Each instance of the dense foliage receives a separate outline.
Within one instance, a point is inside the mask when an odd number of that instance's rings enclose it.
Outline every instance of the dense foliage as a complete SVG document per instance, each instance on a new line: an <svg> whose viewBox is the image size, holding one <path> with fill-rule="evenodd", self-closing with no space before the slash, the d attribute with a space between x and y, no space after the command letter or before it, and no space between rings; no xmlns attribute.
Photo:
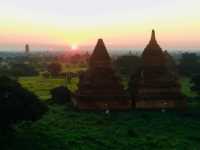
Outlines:
<svg viewBox="0 0 200 150"><path fill-rule="evenodd" d="M20 63L22 64L17 63L19 64L12 64L10 70L10 71L13 76L18 76L16 77L23 76L35 76L39 74L39 73L36 69L36 68L29 64Z"/></svg>
<svg viewBox="0 0 200 150"><path fill-rule="evenodd" d="M58 104L62 104L69 103L71 99L71 93L67 87L61 86L59 87L57 87L51 90L51 92L52 98L51 98L53 102L57 103Z"/></svg>
<svg viewBox="0 0 200 150"><path fill-rule="evenodd" d="M54 63L49 64L47 68L48 72L53 76L55 76L60 75L58 74L62 71L62 67L60 63L58 63L54 62Z"/></svg>
<svg viewBox="0 0 200 150"><path fill-rule="evenodd" d="M192 82L194 83L192 89L194 91L199 94L200 94L200 74L195 74L197 75L193 75L192 78Z"/></svg>
<svg viewBox="0 0 200 150"><path fill-rule="evenodd" d="M114 65L116 69L121 75L129 77L127 76L129 76L135 73L140 66L141 64L141 60L139 56L133 55L124 55L126 56L121 56L117 58L114 62Z"/></svg>
<svg viewBox="0 0 200 150"><path fill-rule="evenodd" d="M22 88L20 84L13 80L8 78L9 77L0 77L0 117L1 121L0 126L0 131L4 131L11 128L15 123L25 120L29 120L33 121L38 119L45 112L47 108L34 94L23 88Z"/></svg>
<svg viewBox="0 0 200 150"><path fill-rule="evenodd" d="M80 112L64 107L52 106L47 114L40 120L32 124L28 122L18 125L15 139L8 144L4 146L3 150L8 150L12 149L16 150L20 150L24 149L29 150L102 150L109 150L113 149L118 150L127 150L131 149L146 150L191 150L200 149L200 142L199 144L200 136L199 134L200 130L200 124L199 113L178 114L174 112L168 112L164 113L158 112L131 111L127 112L111 112L109 116L106 115L102 112Z"/></svg>
<svg viewBox="0 0 200 150"><path fill-rule="evenodd" d="M179 67L179 71L181 75L191 76L197 74L199 74L200 72L200 65L199 56L195 53L183 53L181 58L180 61Z"/></svg>
<svg viewBox="0 0 200 150"><path fill-rule="evenodd" d="M36 68L31 65L32 64L18 63L5 63L4 65L0 65L0 69L1 75L16 77L23 76L35 76L39 74L39 73Z"/></svg>

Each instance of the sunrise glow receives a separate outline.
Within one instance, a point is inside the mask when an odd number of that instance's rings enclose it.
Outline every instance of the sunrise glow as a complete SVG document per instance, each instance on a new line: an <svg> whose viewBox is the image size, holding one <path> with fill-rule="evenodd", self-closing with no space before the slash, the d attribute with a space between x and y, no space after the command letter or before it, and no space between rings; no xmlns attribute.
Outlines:
<svg viewBox="0 0 200 150"><path fill-rule="evenodd" d="M78 45L74 44L71 46L72 51L73 50L77 50L78 49Z"/></svg>
<svg viewBox="0 0 200 150"><path fill-rule="evenodd" d="M192 49L199 48L200 38L200 8L199 10L200 0L170 0L166 1L160 0L151 1L143 0L139 1L133 0L118 1L114 0L104 0L100 1L94 0L87 0L83 1L77 0L70 1L62 0L54 1L50 3L48 0L37 0L33 1L19 0L9 0L1 2L0 8L1 11L0 16L0 49L7 47L20 47L26 43L30 43L36 47L45 47L52 45L55 47L62 47L76 43L79 45L87 45L91 47L94 46L94 43L99 37L104 38L110 48L143 48L149 39L148 35L153 27L158 33L158 38L161 44L162 45L167 48L179 48ZM72 49L77 49L73 45Z"/></svg>

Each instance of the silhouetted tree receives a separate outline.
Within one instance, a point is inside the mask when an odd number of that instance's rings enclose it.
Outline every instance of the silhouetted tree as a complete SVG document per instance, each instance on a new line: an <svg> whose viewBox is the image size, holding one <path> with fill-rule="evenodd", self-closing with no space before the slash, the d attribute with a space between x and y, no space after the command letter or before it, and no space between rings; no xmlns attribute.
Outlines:
<svg viewBox="0 0 200 150"><path fill-rule="evenodd" d="M43 103L32 93L22 87L21 86L18 82L7 77L0 77L0 123L0 132L2 132L7 131L7 130L12 128L16 123L25 120L29 120L34 121L40 118L43 113L47 110L47 106Z"/></svg>
<svg viewBox="0 0 200 150"><path fill-rule="evenodd" d="M192 90L199 94L200 94L200 74L197 74L192 76L192 81L194 85L192 86Z"/></svg>
<svg viewBox="0 0 200 150"><path fill-rule="evenodd" d="M37 70L35 69L37 68L35 68L29 64L19 63L15 63L17 64L12 64L10 68L10 74L14 76L35 76L39 74Z"/></svg>
<svg viewBox="0 0 200 150"><path fill-rule="evenodd" d="M57 62L53 63L52 63L48 65L47 69L48 71L51 75L55 76L60 75L58 74L62 71L62 67L60 63L55 63Z"/></svg>
<svg viewBox="0 0 200 150"><path fill-rule="evenodd" d="M76 64L80 62L80 61L83 56L80 55L80 54L76 54L72 56L71 57L70 59L72 64Z"/></svg>
<svg viewBox="0 0 200 150"><path fill-rule="evenodd" d="M192 75L200 73L200 67L199 58L196 53L183 53L182 56L181 60L180 58L179 70L180 74L189 76L193 76Z"/></svg>
<svg viewBox="0 0 200 150"><path fill-rule="evenodd" d="M9 68L5 66L0 66L0 71L1 75L3 75L10 76L11 74L11 72Z"/></svg>
<svg viewBox="0 0 200 150"><path fill-rule="evenodd" d="M133 55L125 55L127 56L122 56L116 59L114 62L115 69L121 74L126 76L130 76L130 75L135 73L138 68L139 68L141 64L141 60L140 57Z"/></svg>
<svg viewBox="0 0 200 150"><path fill-rule="evenodd" d="M58 104L64 104L68 102L70 102L71 98L71 94L70 90L66 87L62 86L55 88L51 90L52 100L54 102Z"/></svg>

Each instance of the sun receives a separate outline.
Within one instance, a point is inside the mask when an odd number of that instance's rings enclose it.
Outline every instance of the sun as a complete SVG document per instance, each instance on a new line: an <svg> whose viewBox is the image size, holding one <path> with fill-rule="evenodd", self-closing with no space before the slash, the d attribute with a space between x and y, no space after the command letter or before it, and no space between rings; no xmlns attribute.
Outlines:
<svg viewBox="0 0 200 150"><path fill-rule="evenodd" d="M71 44L71 49L73 50L77 50L78 49L78 45L77 44L73 44L72 46Z"/></svg>

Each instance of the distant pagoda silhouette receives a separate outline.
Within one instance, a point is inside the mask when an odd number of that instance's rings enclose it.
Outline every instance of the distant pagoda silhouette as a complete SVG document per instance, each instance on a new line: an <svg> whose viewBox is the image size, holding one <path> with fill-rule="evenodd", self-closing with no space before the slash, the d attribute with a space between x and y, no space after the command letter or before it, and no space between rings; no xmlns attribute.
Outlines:
<svg viewBox="0 0 200 150"><path fill-rule="evenodd" d="M181 94L180 88L179 81L173 70L168 66L169 62L173 59L168 53L162 51L161 47L157 43L154 30L152 30L152 33L150 41L144 50L142 54L142 63L141 67L138 71L137 73L132 76L129 84L129 88L131 92L132 98L136 108L147 109L178 108L183 108L186 106L186 102L184 98ZM170 57L170 61L169 58Z"/></svg>
<svg viewBox="0 0 200 150"><path fill-rule="evenodd" d="M25 53L28 54L30 53L30 49L28 44L26 44L25 47Z"/></svg>
<svg viewBox="0 0 200 150"><path fill-rule="evenodd" d="M85 73L81 75L77 93L76 94L76 99L73 103L80 109L90 110L91 109L122 109L120 110L129 109L131 106L131 101L128 97L121 83L120 84L120 79L116 76L114 71L112 67L111 59L109 55L102 39L99 39L95 48L92 54L89 59L89 65L88 69Z"/></svg>

